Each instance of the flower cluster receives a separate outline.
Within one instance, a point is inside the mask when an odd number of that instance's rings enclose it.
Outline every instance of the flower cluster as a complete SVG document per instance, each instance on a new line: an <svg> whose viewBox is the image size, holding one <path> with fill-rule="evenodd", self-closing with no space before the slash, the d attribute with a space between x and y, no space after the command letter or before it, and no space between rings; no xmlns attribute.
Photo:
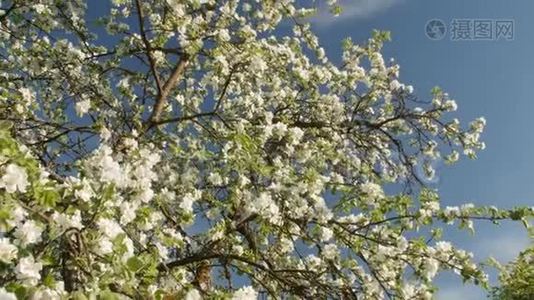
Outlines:
<svg viewBox="0 0 534 300"><path fill-rule="evenodd" d="M534 213L530 208L518 208L511 211L470 206L440 208L438 194L425 188L416 194L386 194L384 184L419 185L424 179L417 171L422 167L426 176L433 177L432 161L444 157L451 164L462 154L471 157L485 145L479 140L486 120L479 118L466 127L447 115L458 109L456 103L440 89L433 89L431 101L418 100L413 87L401 82L398 64L384 60L380 49L390 35L380 31L360 45L344 40L341 64L332 62L305 19L315 10L301 1L113 0L108 14L94 22L86 13L94 4L87 1L20 0L0 3L0 41L3 57L0 90L0 278L0 298L11 299L93 299L253 299L266 295L274 298L327 299L430 299L434 291L433 279L442 270L452 270L468 281L485 284L487 278L470 254L439 238L439 230L419 230L440 221L472 229L472 219L523 220ZM277 30L282 22L292 25L293 31ZM335 1L327 1L335 15L340 11Z"/></svg>

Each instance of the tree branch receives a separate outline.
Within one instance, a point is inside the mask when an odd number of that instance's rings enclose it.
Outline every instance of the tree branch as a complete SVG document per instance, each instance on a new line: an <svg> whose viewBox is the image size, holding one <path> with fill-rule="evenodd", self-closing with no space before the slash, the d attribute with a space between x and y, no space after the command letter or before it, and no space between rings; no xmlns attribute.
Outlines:
<svg viewBox="0 0 534 300"><path fill-rule="evenodd" d="M159 95L162 91L161 81L157 72L155 60L152 54L152 48L148 39L146 33L144 26L144 17L141 5L139 0L135 1L138 12L138 20L140 31L141 37L146 49L146 53L149 61L151 71L155 79Z"/></svg>
<svg viewBox="0 0 534 300"><path fill-rule="evenodd" d="M167 102L167 98L171 91L183 74L189 62L189 56L186 54L182 54L180 61L176 65L167 81L166 81L157 97L153 110L148 122L147 127L149 128L154 125L158 125L160 121L162 112Z"/></svg>
<svg viewBox="0 0 534 300"><path fill-rule="evenodd" d="M161 125L170 123L187 121L196 119L197 118L212 116L214 116L217 114L214 112L207 112L203 113L200 113L192 115L189 115L173 118L163 120L153 121L151 123L152 126L157 125Z"/></svg>

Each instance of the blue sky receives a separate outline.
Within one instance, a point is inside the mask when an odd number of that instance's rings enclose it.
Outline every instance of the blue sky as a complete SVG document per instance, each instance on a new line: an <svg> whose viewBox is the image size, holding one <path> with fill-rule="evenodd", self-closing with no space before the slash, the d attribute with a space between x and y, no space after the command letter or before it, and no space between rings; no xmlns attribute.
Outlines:
<svg viewBox="0 0 534 300"><path fill-rule="evenodd" d="M314 22L314 27L331 59L336 60L339 55L340 40L349 36L355 41L365 41L373 29L391 30L393 40L385 45L384 54L386 58L394 57L401 67L401 81L414 85L417 93L421 99L428 98L430 89L438 84L457 101L459 107L457 117L466 122L483 115L488 123L483 138L488 148L480 153L477 160L464 159L452 167L439 168L439 180L435 186L440 192L443 206L470 202L480 205L496 205L502 207L511 207L517 205L534 205L534 187L533 183L534 159L531 154L534 144L534 119L531 115L534 111L534 33L534 1L464 0L433 1L425 0L354 0L341 2L346 12L336 19L322 14ZM526 231L518 224L504 224L498 227L487 223L477 223L477 232L475 236L451 229L446 231L445 236L465 249L473 252L481 259L492 256L505 261L511 259L529 243ZM514 21L514 38L510 41L451 41L450 25L453 19L510 19ZM438 278L440 289L437 299L487 299L483 291L475 287L462 285L461 281L448 273ZM425 24L432 19L442 19L448 30L443 40L431 40L425 34Z"/></svg>

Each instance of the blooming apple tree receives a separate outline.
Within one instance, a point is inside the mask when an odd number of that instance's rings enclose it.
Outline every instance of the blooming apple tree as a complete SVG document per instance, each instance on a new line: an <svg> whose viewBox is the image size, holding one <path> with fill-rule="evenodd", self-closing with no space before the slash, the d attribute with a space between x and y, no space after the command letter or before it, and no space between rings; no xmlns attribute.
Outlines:
<svg viewBox="0 0 534 300"><path fill-rule="evenodd" d="M0 3L0 292L1 299L124 299L255 299L259 297L277 299L430 299L435 289L433 278L441 270L453 270L465 280L486 285L486 276L473 259L472 255L440 239L439 222L472 228L474 219L506 219L525 220L533 211L525 207L506 211L490 207L441 207L436 191L424 187L425 178L434 177L432 162L439 158L453 164L462 154L471 157L485 146L479 139L486 121L481 117L464 126L451 115L457 104L444 92L436 88L427 100L416 98L412 87L399 82L399 65L385 61L380 52L388 33L378 32L360 46L347 39L342 45L342 58L330 61L307 20L315 12L315 1L116 0L108 1L7 0ZM406 187L403 193L388 195L383 190L385 183ZM334 14L340 12L334 1L327 1ZM99 17L90 17L91 10L98 11Z"/></svg>
<svg viewBox="0 0 534 300"><path fill-rule="evenodd" d="M534 246L531 246L520 253L516 259L504 266L496 262L497 267L501 271L499 277L500 286L493 288L491 292L492 299L497 300L526 300L534 298ZM532 233L530 238L534 237Z"/></svg>

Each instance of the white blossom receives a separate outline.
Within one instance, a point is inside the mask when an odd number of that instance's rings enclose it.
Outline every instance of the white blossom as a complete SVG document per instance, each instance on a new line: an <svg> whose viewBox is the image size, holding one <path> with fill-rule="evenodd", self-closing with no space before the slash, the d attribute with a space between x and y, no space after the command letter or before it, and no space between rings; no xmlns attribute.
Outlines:
<svg viewBox="0 0 534 300"><path fill-rule="evenodd" d="M105 156L102 161L101 163L103 167L102 169L101 176L102 181L120 183L123 174L120 166L118 162L114 161L112 157L108 156Z"/></svg>
<svg viewBox="0 0 534 300"><path fill-rule="evenodd" d="M223 184L223 180L220 174L215 172L212 173L208 175L208 181L212 184L216 186L219 186Z"/></svg>
<svg viewBox="0 0 534 300"><path fill-rule="evenodd" d="M333 260L334 259L339 255L339 251L336 245L334 244L326 244L323 249L322 255L327 259Z"/></svg>
<svg viewBox="0 0 534 300"><path fill-rule="evenodd" d="M137 200L143 203L149 203L153 198L155 194L153 190L150 188L144 188L138 195L137 193L136 200Z"/></svg>
<svg viewBox="0 0 534 300"><path fill-rule="evenodd" d="M250 286L246 286L241 288L235 292L234 293L232 297L232 300L256 300L257 298L257 293L254 289L254 288Z"/></svg>
<svg viewBox="0 0 534 300"><path fill-rule="evenodd" d="M0 261L4 262L9 264L11 261L17 257L18 249L15 245L11 244L9 238L5 238L4 237L0 238Z"/></svg>
<svg viewBox="0 0 534 300"><path fill-rule="evenodd" d="M98 241L97 246L96 244L95 250L96 252L102 255L106 255L109 254L113 252L113 245L111 241L107 238L105 237L101 237Z"/></svg>
<svg viewBox="0 0 534 300"><path fill-rule="evenodd" d="M449 242L445 241L440 241L436 242L436 249L438 252L445 253L449 252L452 250L452 246Z"/></svg>
<svg viewBox="0 0 534 300"><path fill-rule="evenodd" d="M243 254L244 250L243 246L236 244L235 243L232 247L232 251L237 255L241 256Z"/></svg>
<svg viewBox="0 0 534 300"><path fill-rule="evenodd" d="M82 221L81 214L80 210L76 210L72 215L61 213L56 212L52 215L52 219L54 219L63 230L66 230L71 228L75 228L79 230L81 230L83 227Z"/></svg>
<svg viewBox="0 0 534 300"><path fill-rule="evenodd" d="M118 223L113 220L108 219L104 218L102 218L97 221L98 228L103 232L106 237L113 239L118 235L124 232Z"/></svg>
<svg viewBox="0 0 534 300"><path fill-rule="evenodd" d="M258 213L271 222L276 223L280 221L279 208L277 204L273 200L269 193L264 192L260 194L257 198L248 203L248 208L251 213Z"/></svg>
<svg viewBox="0 0 534 300"><path fill-rule="evenodd" d="M457 106L456 102L453 100L447 100L446 102L445 100L444 106L450 111L456 111L458 107Z"/></svg>
<svg viewBox="0 0 534 300"><path fill-rule="evenodd" d="M16 294L9 292L8 293L4 287L0 287L0 300L17 300Z"/></svg>
<svg viewBox="0 0 534 300"><path fill-rule="evenodd" d="M88 181L84 179L84 180L81 181L81 188L76 190L74 194L77 198L85 202L87 202L91 200L91 199L95 194Z"/></svg>
<svg viewBox="0 0 534 300"><path fill-rule="evenodd" d="M100 136L103 141L106 142L110 140L112 136L112 132L108 129L109 128L103 127L100 132Z"/></svg>
<svg viewBox="0 0 534 300"><path fill-rule="evenodd" d="M400 298L432 299L434 290L431 282L442 268L455 270L465 280L488 282L470 254L439 238L436 222L458 222L461 228L473 226L472 218L534 214L528 209L508 212L471 205L441 208L437 192L425 188L412 195L387 187L408 186L422 179L419 175L437 176L436 162L442 158L449 164L458 160L461 152L474 158L485 146L481 136L487 121L481 117L464 126L452 115L457 106L448 94L435 87L430 99L415 99L413 87L400 81L400 66L380 53L388 34L377 32L360 46L344 40L340 59L332 59L311 25L305 22L280 31L291 19L303 20L316 10L302 1L263 1L159 0L152 3L113 0L112 9L96 24L88 25L86 15L91 1L83 1L54 10L48 1L37 1L35 8L18 8L13 12L33 14L35 26L22 26L10 14L2 25L3 74L7 98L9 121L0 127L0 183L1 215L0 260L6 267L0 278L9 289L27 290L26 299L59 299L76 297L63 287L67 275L75 279L75 290L95 298L105 298L111 282L114 290L149 298L161 294L195 300L214 295L234 299L257 299L261 286L268 286L290 298L299 289L310 299L335 298L352 286L357 299L379 299L387 297L384 288ZM216 274L223 263L254 266L254 274L245 272L232 279L252 285L234 289L220 289ZM130 65L137 59L148 56L144 69ZM95 30L106 43L98 43L91 37ZM435 245L421 243L432 232ZM0 297L11 299L15 296L0 288ZM336 11L337 0L328 0L326 4ZM194 281L202 279L210 282L199 282L202 290L194 289ZM280 278L271 283L273 271Z"/></svg>
<svg viewBox="0 0 534 300"><path fill-rule="evenodd" d="M25 209L18 205L16 205L11 211L10 218L8 222L8 223L11 227L18 226L22 225L22 224L27 217L28 213Z"/></svg>
<svg viewBox="0 0 534 300"><path fill-rule="evenodd" d="M325 242L331 240L333 237L333 230L327 227L321 227L320 230L320 237L321 241Z"/></svg>
<svg viewBox="0 0 534 300"><path fill-rule="evenodd" d="M267 64L266 63L261 57L257 56L256 56L252 58L250 67L252 71L256 73L257 74L262 74L265 70L267 68Z"/></svg>
<svg viewBox="0 0 534 300"><path fill-rule="evenodd" d="M436 274L439 268L439 261L433 258L430 258L425 260L425 267L424 265L425 271L425 275L428 280L432 280Z"/></svg>
<svg viewBox="0 0 534 300"><path fill-rule="evenodd" d="M121 216L120 222L125 225L128 224L134 220L136 216L136 211L138 206L136 203L130 202L124 202L120 204Z"/></svg>
<svg viewBox="0 0 534 300"><path fill-rule="evenodd" d="M33 256L26 256L28 257L21 258L15 269L17 279L27 282L28 284L35 285L41 277L40 272L42 269L42 263L38 262L34 260Z"/></svg>
<svg viewBox="0 0 534 300"><path fill-rule="evenodd" d="M84 99L80 101L78 101L76 102L75 107L76 112L78 116L82 116L87 113L88 113L91 107L91 101L88 99Z"/></svg>
<svg viewBox="0 0 534 300"><path fill-rule="evenodd" d="M185 300L202 300L202 297L199 291L195 289L191 289L186 295L184 299Z"/></svg>
<svg viewBox="0 0 534 300"><path fill-rule="evenodd" d="M460 212L460 208L453 206L447 206L444 211L445 215L450 218L454 217L459 215Z"/></svg>
<svg viewBox="0 0 534 300"><path fill-rule="evenodd" d="M187 213L192 213L193 211L193 205L194 203L197 199L197 197L191 193L187 193L182 199L182 201L179 205L179 207L185 211Z"/></svg>
<svg viewBox="0 0 534 300"><path fill-rule="evenodd" d="M25 193L26 189L29 184L28 180L28 176L24 168L18 166L14 164L10 164L4 169L5 173L0 179L0 188L4 188L8 193L13 193L17 191Z"/></svg>
<svg viewBox="0 0 534 300"><path fill-rule="evenodd" d="M122 257L121 258L123 262L126 262L127 260L135 255L135 249L133 243L133 242L129 237L125 237L123 241L123 245L125 246L126 250Z"/></svg>
<svg viewBox="0 0 534 300"><path fill-rule="evenodd" d="M60 300L61 298L60 294L56 291L48 288L43 288L34 292L32 296L31 295L31 300Z"/></svg>
<svg viewBox="0 0 534 300"><path fill-rule="evenodd" d="M42 227L37 225L35 221L31 220L26 220L22 225L18 227L14 234L17 239L17 241L21 246L25 246L36 243L41 241L41 234L43 230Z"/></svg>
<svg viewBox="0 0 534 300"><path fill-rule="evenodd" d="M376 199L374 200L380 199L384 197L384 193L382 189L378 184L371 182L367 182L361 186L361 189L363 193L367 194L367 196L371 199Z"/></svg>

